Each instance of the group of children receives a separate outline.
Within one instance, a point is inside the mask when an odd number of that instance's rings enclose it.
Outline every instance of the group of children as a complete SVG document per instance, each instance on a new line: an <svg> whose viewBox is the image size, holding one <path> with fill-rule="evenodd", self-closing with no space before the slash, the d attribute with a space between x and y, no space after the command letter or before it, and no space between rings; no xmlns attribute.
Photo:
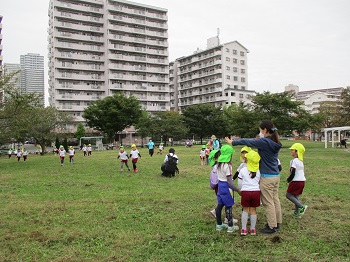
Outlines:
<svg viewBox="0 0 350 262"><path fill-rule="evenodd" d="M20 149L20 148L12 150L12 149L11 147L8 151L8 158L10 159L13 154L17 159L18 161L18 163L23 156L23 160L26 161L29 153L28 152L25 148Z"/></svg>
<svg viewBox="0 0 350 262"><path fill-rule="evenodd" d="M234 175L232 169L232 155L234 151L230 145L225 145L219 150L212 150L209 155L208 160L212 168L210 176L210 187L215 190L217 198L217 207L210 212L216 217L216 230L219 231L226 229L228 233L232 233L234 230L238 230L238 226L234 225L239 221L233 218L232 211L232 207L234 203L233 191L237 191L241 198L242 211L241 216L241 228L240 235L245 236L249 233L256 236L256 231L257 215L256 208L260 206L261 202L260 197L260 173L259 169L260 155L255 150L245 145L241 150L240 158L241 162ZM289 184L287 189L286 198L295 205L294 216L301 217L305 212L308 206L301 203L299 197L302 193L306 182L304 171L303 157L305 152L305 147L300 143L295 143L290 148L293 159L290 162L290 174L287 180ZM225 207L225 223L222 222L221 212ZM238 177L238 187L232 182ZM247 224L250 219L250 228L248 231ZM281 172L281 166L279 161L279 169Z"/></svg>
<svg viewBox="0 0 350 262"><path fill-rule="evenodd" d="M136 165L138 161L138 157L142 158L138 150L137 149L135 144L132 144L130 154L129 154L125 151L124 146L120 146L119 148L119 152L117 158L121 160L120 169L121 172L123 172L123 168L124 164L127 168L129 172L130 170L130 169L128 165L128 160L130 157L132 162L133 168L133 172L136 173L138 172L137 166Z"/></svg>

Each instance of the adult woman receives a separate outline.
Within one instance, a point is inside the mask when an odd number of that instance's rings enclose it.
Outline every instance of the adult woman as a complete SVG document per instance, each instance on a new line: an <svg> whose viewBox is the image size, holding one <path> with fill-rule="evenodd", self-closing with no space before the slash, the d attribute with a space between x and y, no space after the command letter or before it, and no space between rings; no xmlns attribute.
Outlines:
<svg viewBox="0 0 350 262"><path fill-rule="evenodd" d="M259 164L260 168L261 177L260 181L261 199L266 211L267 223L266 227L260 231L261 233L270 234L276 233L282 222L282 215L280 202L278 194L280 179L280 172L278 168L278 154L282 145L279 140L279 136L277 130L271 120L263 120L259 126L260 132L263 136L261 139L244 139L232 140L227 137L225 138L227 142L233 145L245 145L257 148L261 159Z"/></svg>

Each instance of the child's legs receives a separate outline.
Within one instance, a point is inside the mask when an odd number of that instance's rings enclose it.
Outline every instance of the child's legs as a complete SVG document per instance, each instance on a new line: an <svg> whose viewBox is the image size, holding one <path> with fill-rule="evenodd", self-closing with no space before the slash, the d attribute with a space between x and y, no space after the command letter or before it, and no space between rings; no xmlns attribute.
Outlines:
<svg viewBox="0 0 350 262"><path fill-rule="evenodd" d="M128 162L125 162L125 164L128 170L130 171L130 169L128 165Z"/></svg>
<svg viewBox="0 0 350 262"><path fill-rule="evenodd" d="M250 222L251 224L250 229L255 229L256 225L257 219L256 207L251 207L249 208L251 216L250 217Z"/></svg>
<svg viewBox="0 0 350 262"><path fill-rule="evenodd" d="M27 157L28 156L23 156L24 161L26 161Z"/></svg>
<svg viewBox="0 0 350 262"><path fill-rule="evenodd" d="M120 164L120 168L122 171L124 164L124 162L121 162Z"/></svg>
<svg viewBox="0 0 350 262"><path fill-rule="evenodd" d="M65 163L64 162L64 157L61 157L60 160L61 160L61 164Z"/></svg>
<svg viewBox="0 0 350 262"><path fill-rule="evenodd" d="M136 170L137 169L136 162L131 163L133 164L133 170Z"/></svg>
<svg viewBox="0 0 350 262"><path fill-rule="evenodd" d="M216 217L217 225L221 225L222 224L222 220L221 216L222 210L224 206L223 204L218 204L216 208Z"/></svg>
<svg viewBox="0 0 350 262"><path fill-rule="evenodd" d="M228 207L225 207L226 219L227 217L229 227L232 227L233 225L233 221L232 210L232 206Z"/></svg>
<svg viewBox="0 0 350 262"><path fill-rule="evenodd" d="M16 157L18 158L18 163L20 161L20 157Z"/></svg>
<svg viewBox="0 0 350 262"><path fill-rule="evenodd" d="M299 197L291 193L287 192L286 194L286 198L291 201L291 202L295 204L295 211L298 211L299 208L303 206L302 205L299 200L298 198Z"/></svg>

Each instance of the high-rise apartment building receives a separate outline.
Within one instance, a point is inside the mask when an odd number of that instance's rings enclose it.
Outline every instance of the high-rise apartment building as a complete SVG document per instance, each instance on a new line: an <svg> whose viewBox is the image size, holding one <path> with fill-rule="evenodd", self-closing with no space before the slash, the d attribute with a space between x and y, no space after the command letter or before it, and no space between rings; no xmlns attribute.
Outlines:
<svg viewBox="0 0 350 262"><path fill-rule="evenodd" d="M15 88L18 89L20 89L21 85L20 84L20 79L21 73L20 75L21 66L20 64L10 63L4 63L4 74L8 75L13 74L13 77L10 79L9 84Z"/></svg>
<svg viewBox="0 0 350 262"><path fill-rule="evenodd" d="M248 78L247 55L249 51L237 41L221 44L218 37L214 37L207 40L207 50L197 50L191 55L178 58L175 62L170 64L170 70L177 70L177 78L170 78L174 81L169 85L174 87L173 95L178 98L178 106L180 111L185 107L190 105L208 103L218 106L227 106L233 104L237 104L240 102L250 103L252 95L256 92L248 90ZM176 99L174 98L174 104Z"/></svg>
<svg viewBox="0 0 350 262"><path fill-rule="evenodd" d="M143 108L150 112L170 109L169 86L167 15L166 9L146 5L123 0L51 0L49 10L49 38L49 104L56 107L61 111L70 112L77 122L83 122L82 112L91 102L111 95L115 92L124 92L127 96L132 95L138 98ZM70 130L74 130L73 125Z"/></svg>
<svg viewBox="0 0 350 262"><path fill-rule="evenodd" d="M27 93L34 93L42 97L41 104L44 105L45 103L45 99L44 76L44 56L37 54L31 53L20 56L20 85L22 90Z"/></svg>

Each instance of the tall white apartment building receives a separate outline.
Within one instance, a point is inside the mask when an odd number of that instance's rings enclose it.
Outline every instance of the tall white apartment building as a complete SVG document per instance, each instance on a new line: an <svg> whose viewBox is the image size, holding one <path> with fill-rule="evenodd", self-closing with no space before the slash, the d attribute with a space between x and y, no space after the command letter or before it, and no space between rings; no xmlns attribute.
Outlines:
<svg viewBox="0 0 350 262"><path fill-rule="evenodd" d="M60 110L70 112L77 122L83 122L82 112L91 102L111 95L115 92L120 91L138 98L143 108L150 112L170 109L169 86L167 15L166 9L146 5L123 0L51 0L49 10L49 47L49 103ZM70 127L74 130L74 126Z"/></svg>
<svg viewBox="0 0 350 262"><path fill-rule="evenodd" d="M20 74L21 66L20 64L12 63L4 63L4 72L6 75L13 74L15 75L10 79L9 84L14 87L14 88L19 89L21 88L20 81Z"/></svg>
<svg viewBox="0 0 350 262"><path fill-rule="evenodd" d="M178 107L180 111L185 107L189 105L209 103L218 106L227 106L233 104L237 104L240 102L250 103L252 95L256 92L248 90L248 78L247 55L249 51L237 41L221 44L218 37L208 39L206 50L197 50L191 55L178 58L174 63L170 65L170 69L177 68L177 77L171 85L175 87L173 95L178 97Z"/></svg>
<svg viewBox="0 0 350 262"><path fill-rule="evenodd" d="M20 56L20 85L22 90L27 93L34 93L41 96L41 104L44 105L45 103L45 99L44 76L44 57L39 54L31 53Z"/></svg>

